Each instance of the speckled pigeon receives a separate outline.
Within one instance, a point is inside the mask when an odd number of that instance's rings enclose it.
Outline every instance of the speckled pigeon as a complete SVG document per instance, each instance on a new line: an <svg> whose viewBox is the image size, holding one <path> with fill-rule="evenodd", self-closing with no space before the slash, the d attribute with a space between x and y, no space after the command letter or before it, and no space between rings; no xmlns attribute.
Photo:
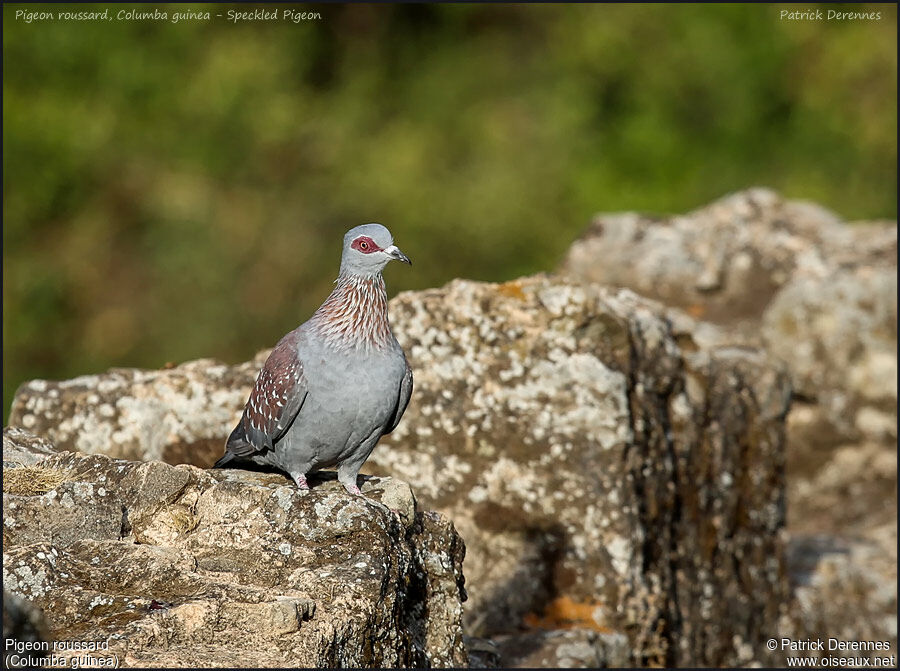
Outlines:
<svg viewBox="0 0 900 671"><path fill-rule="evenodd" d="M322 468L337 466L338 479L350 494L361 494L357 484L357 474L380 438L394 430L409 403L413 384L412 372L403 351L390 329L382 270L391 259L412 263L394 244L388 228L374 223L355 227L345 235L339 277L331 294L309 320L283 337L273 349L260 372L240 420L227 441L224 455L214 467L238 467L249 462L277 467L290 475L300 489L308 489L306 475Z"/></svg>

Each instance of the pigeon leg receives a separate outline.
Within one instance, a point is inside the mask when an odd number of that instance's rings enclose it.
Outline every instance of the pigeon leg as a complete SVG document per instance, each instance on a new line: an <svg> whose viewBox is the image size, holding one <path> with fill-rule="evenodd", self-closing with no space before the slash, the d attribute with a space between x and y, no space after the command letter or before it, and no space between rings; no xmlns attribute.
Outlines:
<svg viewBox="0 0 900 671"><path fill-rule="evenodd" d="M290 474L297 486L301 490L309 490L309 486L304 473L296 472L291 472Z"/></svg>
<svg viewBox="0 0 900 671"><path fill-rule="evenodd" d="M345 462L338 467L338 480L349 494L359 496L363 496L357 484L357 478L359 466Z"/></svg>
<svg viewBox="0 0 900 671"><path fill-rule="evenodd" d="M361 492L357 484L357 477L360 469L374 448L382 433L381 426L372 432L359 446L353 455L339 464L337 469L338 475L338 480L351 495L364 496Z"/></svg>

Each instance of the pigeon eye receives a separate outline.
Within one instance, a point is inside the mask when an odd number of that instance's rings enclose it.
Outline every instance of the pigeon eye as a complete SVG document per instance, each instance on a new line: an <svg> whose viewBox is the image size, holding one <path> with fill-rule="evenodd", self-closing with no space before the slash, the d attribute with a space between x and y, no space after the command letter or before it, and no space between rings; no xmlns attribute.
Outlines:
<svg viewBox="0 0 900 671"><path fill-rule="evenodd" d="M360 244L360 246L362 250L366 250L369 248L369 244L367 242L363 241Z"/></svg>

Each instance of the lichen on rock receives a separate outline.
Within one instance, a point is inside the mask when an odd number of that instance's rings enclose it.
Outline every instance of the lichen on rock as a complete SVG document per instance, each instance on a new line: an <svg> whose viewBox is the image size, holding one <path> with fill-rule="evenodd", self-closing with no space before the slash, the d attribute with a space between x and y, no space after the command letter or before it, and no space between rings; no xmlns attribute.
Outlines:
<svg viewBox="0 0 900 671"><path fill-rule="evenodd" d="M846 639L889 641L896 648L897 399L897 222L847 222L814 203L787 200L767 189L752 189L727 196L689 214L663 217L632 213L600 214L570 248L559 270L568 277L632 289L681 309L669 309L667 315L705 348L731 344L765 349L772 358L782 360L791 377L796 395L787 421L786 467L790 572L795 594L785 635L805 638L843 631Z"/></svg>
<svg viewBox="0 0 900 671"><path fill-rule="evenodd" d="M896 602L896 569L874 558L881 552L896 565L896 228L880 221L848 225L818 205L789 201L766 189L751 189L680 216L600 215L567 255L559 274L526 277L499 284L455 280L443 287L397 295L390 304L391 323L415 371L416 389L402 422L371 455L367 472L408 481L421 505L444 513L466 539L467 635L509 641L531 634L541 659L590 658L608 642L626 636L629 664L709 665L785 663L763 649L773 631L814 635L818 614L881 623L870 630L895 641L885 608ZM161 371L116 370L67 382L32 381L15 395L10 421L66 448L120 457L209 466L219 455L264 356L262 351L253 361L230 367L206 359ZM140 531L150 543L168 543L201 527L191 502L177 500ZM63 486L57 504L78 531L76 493ZM385 492L383 501L412 520L411 494ZM538 634L533 622L580 631L567 637ZM553 604L572 603L578 622L559 621ZM291 507L293 491L279 485L272 505ZM332 501L317 501L310 514L333 517ZM286 557L299 546L281 538L272 553ZM516 646L483 644L481 660ZM231 557L204 557L207 566L229 566ZM356 530L346 513L334 527ZM303 541L319 541L318 530L310 526ZM430 593L453 592L446 581ZM98 502L92 524L105 518ZM833 597L844 609L821 605ZM444 566L444 553L428 559ZM459 605L445 600L448 615Z"/></svg>
<svg viewBox="0 0 900 671"><path fill-rule="evenodd" d="M369 499L351 497L329 479L307 492L299 492L281 475L232 471L206 471L187 465L173 466L159 462L130 462L99 455L42 452L38 466L76 473L43 495L4 493L4 589L43 608L55 639L91 638L109 642L109 650L126 666L465 666L461 625L464 545L448 519L418 511L408 486L388 478L369 478L363 488ZM21 431L4 430L4 458L30 451ZM384 505L399 506L400 515Z"/></svg>
<svg viewBox="0 0 900 671"><path fill-rule="evenodd" d="M777 616L783 590L780 531L784 523L782 434L789 395L787 376L750 348L702 348L693 329L670 319L662 305L629 292L543 275L498 285L457 280L442 288L398 295L390 304L394 328L416 373L416 390L403 421L369 458L368 471L412 482L420 502L451 517L467 543L468 628L474 636L511 631L559 595L591 606L596 626L628 635L632 663L741 664ZM206 360L163 371L116 371L67 383L39 381L23 386L14 403L13 417L68 448L87 447L100 454L210 464L238 414L257 361L228 369ZM149 544L171 544L183 535L200 539L198 501L157 491L157 471L171 487L195 471L152 463L133 473L128 487L168 503L150 517L131 515L131 534ZM334 498L313 503L308 514L332 519L330 530L357 531L351 515L333 515ZM293 548L318 539L319 525L299 530L303 542L280 538L272 551L278 562L284 541ZM249 544L254 532L234 530L230 542L247 545L246 560L260 552ZM273 511L293 501L293 493L280 486L272 493ZM197 558L211 566L228 566L233 559L222 554ZM756 567L748 576L735 567L744 560ZM91 521L104 519L99 496ZM230 516L229 507L216 500L216 514ZM78 436L90 425L96 444ZM94 399L116 410L100 413ZM227 480L212 491L227 491ZM197 448L205 441L217 450ZM69 526L81 533L77 519Z"/></svg>

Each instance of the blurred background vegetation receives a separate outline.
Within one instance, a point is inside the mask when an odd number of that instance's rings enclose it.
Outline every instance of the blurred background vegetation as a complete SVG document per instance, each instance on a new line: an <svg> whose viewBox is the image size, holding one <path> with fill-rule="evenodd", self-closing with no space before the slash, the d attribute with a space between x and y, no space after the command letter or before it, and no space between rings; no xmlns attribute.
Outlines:
<svg viewBox="0 0 900 671"><path fill-rule="evenodd" d="M789 21L778 18L781 9L809 9L810 5L305 5L323 16L321 21L230 24L214 17L209 22L24 22L13 17L18 4L3 7L3 378L4 414L19 383L34 377L62 378L122 366L155 367L209 355L231 362L247 359L305 319L331 289L345 229L368 220L386 223L415 265L387 270L389 292L440 285L457 276L498 281L552 268L594 212L622 210L681 212L748 185L770 185L790 197L815 199L849 219L897 217L897 19L894 5L851 6L843 9L881 11L881 21ZM162 11L249 9L248 5L156 5ZM30 10L91 9L87 6L31 5Z"/></svg>

